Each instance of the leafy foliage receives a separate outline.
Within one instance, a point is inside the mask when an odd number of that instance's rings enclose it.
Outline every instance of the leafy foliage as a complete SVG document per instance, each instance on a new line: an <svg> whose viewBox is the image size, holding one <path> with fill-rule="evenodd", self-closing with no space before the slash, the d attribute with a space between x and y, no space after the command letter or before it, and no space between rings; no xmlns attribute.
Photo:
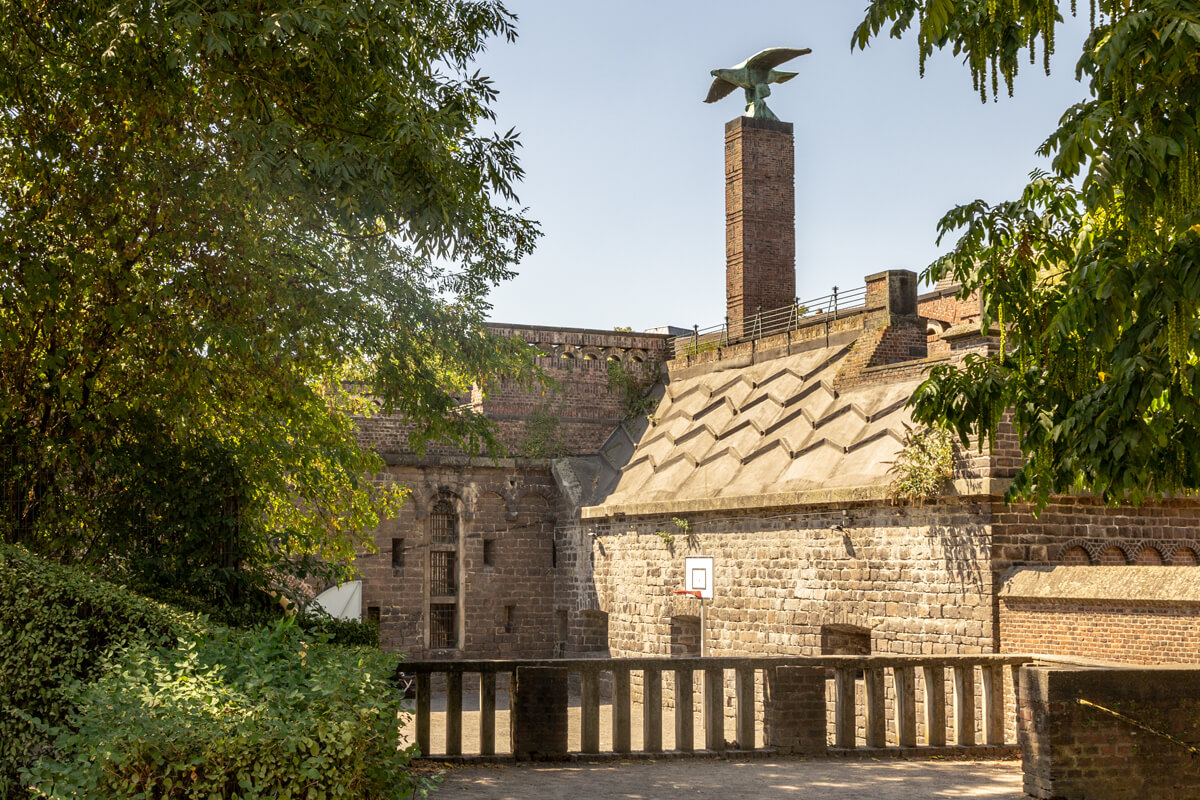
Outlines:
<svg viewBox="0 0 1200 800"><path fill-rule="evenodd" d="M28 796L18 791L17 772L48 746L44 735L29 720L30 716L52 726L62 722L74 706L70 686L91 681L100 674L106 653L139 641L152 646L168 645L196 625L196 620L81 572L42 560L17 547L0 545L0 798Z"/></svg>
<svg viewBox="0 0 1200 800"><path fill-rule="evenodd" d="M229 554L242 570L344 578L363 533L400 501L398 490L370 483L381 462L358 446L347 410L371 410L342 386L364 384L383 412L399 412L414 424L413 444L441 438L468 449L497 446L490 423L460 403L462 389L526 369L532 360L521 343L489 335L482 326L486 293L533 244L538 230L512 206L519 171L514 134L486 134L496 93L488 79L470 71L470 62L492 36L514 38L514 19L500 2L456 0L146 3L129 0L51 0L37 5L0 0L0 455L0 541L21 542L48 554L102 564L127 551L134 571L195 572L199 537L236 531ZM205 558L202 595L237 592L226 562ZM172 563L146 564L150 544L189 531ZM169 484L184 473L202 478L192 489Z"/></svg>
<svg viewBox="0 0 1200 800"><path fill-rule="evenodd" d="M962 437L994 442L1001 415L1010 410L1026 461L1009 491L1009 498L1032 497L1044 505L1051 494L1084 487L1111 501L1140 499L1200 486L1200 405L1197 398L1197 315L1200 299L1200 5L1195 0L1094 0L1090 5L1092 28L1075 70L1089 88L1090 98L1068 109L1039 152L1053 157L1054 175L1035 174L1019 200L992 205L979 200L952 210L939 222L939 238L962 232L954 250L929 268L928 279L953 278L961 283L963 298L978 289L983 299L985 329L1000 328L1002 351L991 357L968 357L961 369L938 367L914 397L915 419L950 424ZM998 93L999 76L1010 86L1021 54L1050 53L1063 12L1053 0L874 0L853 40L861 48L888 26L893 37L915 29L921 61L936 49L949 49L966 60L980 92Z"/></svg>
<svg viewBox="0 0 1200 800"><path fill-rule="evenodd" d="M908 428L904 447L889 471L896 474L889 488L893 499L918 503L936 496L953 475L953 434L944 428L934 427Z"/></svg>
<svg viewBox="0 0 1200 800"><path fill-rule="evenodd" d="M334 647L306 638L290 619L253 633L221 628L166 649L138 643L115 655L97 682L76 691L77 708L55 738L54 751L35 763L27 776L41 797L54 798L80 797L405 798L424 792L425 786L404 769L416 746L400 751L397 718L403 700L391 683L398 659L377 650Z"/></svg>

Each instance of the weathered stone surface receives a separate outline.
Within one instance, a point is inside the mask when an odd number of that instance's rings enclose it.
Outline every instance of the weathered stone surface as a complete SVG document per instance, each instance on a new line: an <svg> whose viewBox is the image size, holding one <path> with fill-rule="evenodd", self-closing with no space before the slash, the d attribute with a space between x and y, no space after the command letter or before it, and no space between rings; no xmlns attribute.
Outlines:
<svg viewBox="0 0 1200 800"><path fill-rule="evenodd" d="M568 741L568 670L556 667L522 667L517 669L513 690L510 720L514 755L518 760L525 759L539 760L560 759L566 756Z"/></svg>
<svg viewBox="0 0 1200 800"><path fill-rule="evenodd" d="M1200 799L1200 762L1187 748L1200 739L1200 669L1105 669L1024 667L1020 674L1021 711L1019 724L1026 792L1033 797L1060 800L1141 800L1145 798Z"/></svg>

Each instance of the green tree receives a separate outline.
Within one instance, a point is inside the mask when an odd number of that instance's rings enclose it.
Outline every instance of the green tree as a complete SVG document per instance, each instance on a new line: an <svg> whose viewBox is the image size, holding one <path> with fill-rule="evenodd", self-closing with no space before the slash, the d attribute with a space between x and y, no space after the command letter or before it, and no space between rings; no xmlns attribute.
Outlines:
<svg viewBox="0 0 1200 800"><path fill-rule="evenodd" d="M1002 355L967 358L961 369L936 368L914 397L916 419L950 424L961 436L993 440L1001 415L1010 410L1026 460L1008 495L1046 502L1050 494L1083 487L1111 501L1134 500L1200 486L1200 399L1197 390L1197 315L1200 299L1200 3L1189 0L1093 0L1087 9L1048 0L873 0L852 42L861 49L886 28L894 38L914 31L921 63L936 50L949 50L963 58L983 99L1011 86L1022 58L1042 59L1046 71L1064 13L1089 13L1091 28L1075 70L1089 89L1089 98L1068 109L1038 152L1052 157L1053 174L1035 174L1019 199L994 205L979 201L953 209L939 222L939 238L962 232L953 250L927 270L931 280L949 276L962 283L963 296L979 289L984 302L984 324L1001 332Z"/></svg>
<svg viewBox="0 0 1200 800"><path fill-rule="evenodd" d="M188 525L234 526L240 543L225 555L243 569L345 575L364 532L402 497L398 488L372 484L381 462L358 445L347 410L401 412L411 423L414 446L437 437L471 449L497 446L488 422L462 406L463 391L500 373L521 374L531 361L519 343L487 335L482 326L487 291L533 246L538 230L516 205L513 188L520 175L515 134L490 132L496 90L470 63L491 37L515 38L514 18L500 2L457 0L164 0L0 0L0 503L0 536L61 557L108 563L138 531L161 543ZM187 491L167 490L168 478L195 482ZM363 386L375 400L368 404L343 386ZM161 462L177 456L186 462L172 472Z"/></svg>

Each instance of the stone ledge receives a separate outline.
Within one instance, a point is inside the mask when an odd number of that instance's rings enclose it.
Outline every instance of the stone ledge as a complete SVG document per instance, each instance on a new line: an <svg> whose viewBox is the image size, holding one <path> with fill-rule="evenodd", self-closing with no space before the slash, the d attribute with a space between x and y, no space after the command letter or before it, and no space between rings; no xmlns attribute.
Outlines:
<svg viewBox="0 0 1200 800"><path fill-rule="evenodd" d="M1142 604L1200 605L1200 569L1193 566L1058 566L1054 567L1019 567L1011 569L1004 578L998 597L1005 599L1041 602L1121 602Z"/></svg>
<svg viewBox="0 0 1200 800"><path fill-rule="evenodd" d="M548 458L492 458L480 456L452 455L428 455L420 456L410 453L378 453L387 466L446 467L471 467L501 469L511 469L516 468L549 470L552 460Z"/></svg>
<svg viewBox="0 0 1200 800"><path fill-rule="evenodd" d="M581 509L581 519L600 519L618 516L631 517L675 515L689 513L748 511L780 507L843 505L861 503L891 502L890 487L878 486L852 487L724 497L711 497L686 500L669 500L634 503L602 504ZM1003 496L1011 481L1004 479L976 479L972 480L957 480L945 496L958 498L981 497L991 500Z"/></svg>

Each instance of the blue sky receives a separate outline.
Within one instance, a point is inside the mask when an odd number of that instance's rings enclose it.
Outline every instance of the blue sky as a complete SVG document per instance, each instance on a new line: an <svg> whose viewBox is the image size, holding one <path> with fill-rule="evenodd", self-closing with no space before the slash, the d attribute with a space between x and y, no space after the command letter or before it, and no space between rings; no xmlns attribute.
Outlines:
<svg viewBox="0 0 1200 800"><path fill-rule="evenodd" d="M936 55L919 78L914 41L877 40L868 50L851 52L848 42L866 3L822 0L740 2L507 0L506 5L520 17L517 43L494 42L477 63L499 88L499 127L519 130L526 176L518 195L545 232L536 252L519 266L519 276L492 292L492 320L592 328L712 325L724 319L723 123L741 114L740 91L714 105L703 104L713 68L730 66L770 46L810 47L814 52L784 66L801 74L775 89L769 104L780 118L795 124L797 216L797 290L801 300L861 285L863 275L889 268L922 269L949 246L936 247L936 221L950 206L980 198L996 202L1017 195L1031 169L1049 166L1034 153L1068 106L1086 97L1086 88L1074 81L1074 64L1087 22L1073 22L1061 34L1051 77L1025 62L1014 98L980 104L967 69L949 53Z"/></svg>

